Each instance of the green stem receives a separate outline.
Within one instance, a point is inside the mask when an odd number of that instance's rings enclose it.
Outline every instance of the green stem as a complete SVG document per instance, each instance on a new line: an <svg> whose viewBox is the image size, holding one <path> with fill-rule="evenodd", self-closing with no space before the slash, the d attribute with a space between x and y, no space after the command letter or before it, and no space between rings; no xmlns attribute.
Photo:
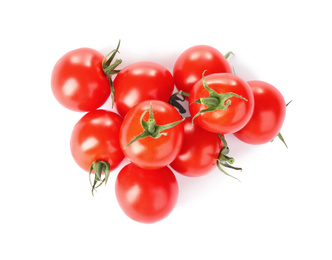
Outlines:
<svg viewBox="0 0 332 260"><path fill-rule="evenodd" d="M230 168L230 169L242 171L242 168L232 166L232 165L234 162L235 161L234 158L230 157L227 155L229 152L230 151L227 143L225 138L222 135L218 134L224 146L221 150L217 161L217 165L219 170L228 176L233 178L241 182L239 179L231 175L225 171L222 167Z"/></svg>
<svg viewBox="0 0 332 260"><path fill-rule="evenodd" d="M220 102L220 100L218 98L214 97L209 97L205 98L202 98L200 99L200 103L209 107L209 106L216 107L217 107Z"/></svg>
<svg viewBox="0 0 332 260"><path fill-rule="evenodd" d="M231 55L233 55L235 54L231 51L227 52L224 56L227 60Z"/></svg>
<svg viewBox="0 0 332 260"><path fill-rule="evenodd" d="M149 121L148 124L148 128L147 129L150 134L153 134L155 132L156 128L156 122L154 121Z"/></svg>
<svg viewBox="0 0 332 260"><path fill-rule="evenodd" d="M248 101L247 99L237 94L232 92L222 93L220 94L213 89L209 87L204 76L205 70L202 75L202 79L204 88L209 92L209 96L205 98L201 98L197 100L194 101L194 103L201 104L207 106L205 109L201 110L194 116L193 117L193 121L198 116L203 113L208 112L212 112L218 110L226 110L229 106L231 104L231 100L230 99L234 97Z"/></svg>
<svg viewBox="0 0 332 260"><path fill-rule="evenodd" d="M143 128L143 132L137 136L132 139L126 146L125 148L126 148L133 143L143 138L150 137L157 139L161 137L162 136L167 136L167 134L168 133L162 132L166 130L174 127L185 120L185 117L181 120L167 124L163 125L158 125L155 120L154 117L152 107L152 103L151 101L149 109L145 110L142 114L140 119L142 128ZM144 121L144 119L143 119L145 115L149 110L149 119L148 121Z"/></svg>
<svg viewBox="0 0 332 260"><path fill-rule="evenodd" d="M152 109L152 103L150 103L149 111L149 115L150 117L147 123L147 129L146 127L147 131L151 134L154 134L156 130L157 125L155 120L154 117Z"/></svg>

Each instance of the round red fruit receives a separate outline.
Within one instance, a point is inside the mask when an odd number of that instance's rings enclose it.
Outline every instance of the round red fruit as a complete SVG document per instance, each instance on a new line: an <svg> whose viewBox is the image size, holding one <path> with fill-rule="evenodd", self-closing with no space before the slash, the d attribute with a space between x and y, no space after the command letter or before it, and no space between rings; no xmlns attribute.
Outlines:
<svg viewBox="0 0 332 260"><path fill-rule="evenodd" d="M179 189L177 181L172 171L167 167L154 170L148 170L140 168L131 163L123 168L118 175L115 184L115 194L120 207L127 216L136 221L143 223L153 223L161 220L167 217L173 210L178 200Z"/></svg>
<svg viewBox="0 0 332 260"><path fill-rule="evenodd" d="M268 83L261 81L249 81L248 83L251 88L253 92L255 102L253 114L249 122L239 131L234 134L237 138L246 143L253 144L264 144L269 142L277 136L281 129L285 118L286 110L286 106L284 98L280 91L272 85Z"/></svg>

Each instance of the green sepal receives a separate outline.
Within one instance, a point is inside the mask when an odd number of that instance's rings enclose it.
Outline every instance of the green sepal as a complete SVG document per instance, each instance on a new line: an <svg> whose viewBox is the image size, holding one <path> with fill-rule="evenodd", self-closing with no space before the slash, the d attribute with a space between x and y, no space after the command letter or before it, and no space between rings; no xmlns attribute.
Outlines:
<svg viewBox="0 0 332 260"><path fill-rule="evenodd" d="M120 39L117 46L117 47L110 52L104 57L102 65L104 70L104 71L109 67L110 67L111 64L117 52L118 53L119 53L119 49L121 41ZM115 68L114 66L113 69Z"/></svg>
<svg viewBox="0 0 332 260"><path fill-rule="evenodd" d="M119 53L120 42L122 42L119 40L117 47L105 56L102 62L102 66L104 74L107 76L109 81L110 85L112 100L112 109L114 105L114 87L113 83L112 76L117 74L121 71L116 69L122 62L122 60L120 59L116 59L113 64L112 62L113 60L114 59L116 54Z"/></svg>
<svg viewBox="0 0 332 260"><path fill-rule="evenodd" d="M167 133L163 133L162 131L169 129L177 125L185 120L185 118L182 119L178 121L163 125L157 125L155 120L154 117L152 107L152 103L151 101L149 109L145 110L142 114L140 120L143 129L142 133L135 137L127 144L125 148L126 148L131 144L140 139L148 137L153 137L151 138L157 139L161 137L162 136L167 136ZM148 121L144 121L144 119L143 119L145 115L149 110L149 119Z"/></svg>
<svg viewBox="0 0 332 260"><path fill-rule="evenodd" d="M278 136L279 139L283 142L287 149L288 147L281 133L279 132L277 136Z"/></svg>
<svg viewBox="0 0 332 260"><path fill-rule="evenodd" d="M94 195L93 192L100 186L104 183L107 184L108 179L110 175L110 165L108 162L104 161L96 160L91 165L89 171L89 180L92 187L92 195ZM91 180L92 171L94 171L94 179L93 184ZM103 171L105 175L103 179L102 176L102 175ZM100 182L99 184L97 183Z"/></svg>
<svg viewBox="0 0 332 260"><path fill-rule="evenodd" d="M208 108L199 111L193 118L192 121L199 115L206 112L212 112L216 110L226 110L229 106L231 104L231 100L228 100L233 97L234 97L242 99L246 101L248 101L247 99L237 94L232 92L222 93L220 94L208 86L208 85L204 76L205 70L202 75L202 79L204 88L209 92L209 96L205 98L201 98L197 100L193 101L198 104L204 105Z"/></svg>

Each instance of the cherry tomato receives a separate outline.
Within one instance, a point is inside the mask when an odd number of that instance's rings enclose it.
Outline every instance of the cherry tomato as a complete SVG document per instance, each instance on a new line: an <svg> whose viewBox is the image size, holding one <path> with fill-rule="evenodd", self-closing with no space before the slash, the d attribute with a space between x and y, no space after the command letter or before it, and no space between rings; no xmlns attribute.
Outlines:
<svg viewBox="0 0 332 260"><path fill-rule="evenodd" d="M140 168L131 163L123 168L118 175L115 184L115 192L117 200L121 208L127 216L136 221L144 223L153 223L162 220L170 214L174 208L178 200L179 189L177 181L172 171L168 167L152 170L148 170Z"/></svg>
<svg viewBox="0 0 332 260"><path fill-rule="evenodd" d="M217 73L231 73L232 71L231 67L225 57L216 49L210 46L204 45L198 45L190 48L186 50L179 56L174 65L173 71L174 81L177 89L189 93L194 84L202 78L202 74L206 69L206 75Z"/></svg>
<svg viewBox="0 0 332 260"><path fill-rule="evenodd" d="M211 170L215 168L217 164L217 160L219 156L220 150L224 147L219 136L215 133L209 132L203 129L196 124L192 124L192 117L187 117L184 122L184 139L182 147L180 153L174 161L170 165L174 170L186 176L195 177L202 176L208 174Z"/></svg>
<svg viewBox="0 0 332 260"><path fill-rule="evenodd" d="M111 170L115 169L120 163L123 160L124 156L121 150L119 140L119 133L121 124L123 120L119 115L113 112L104 110L96 110L88 113L81 118L74 127L71 136L70 144L72 156L78 165L84 170L89 172L90 167L93 162L97 160L109 162Z"/></svg>
<svg viewBox="0 0 332 260"><path fill-rule="evenodd" d="M243 128L252 116L254 105L254 100L252 91L247 82L235 75L230 73L220 73L209 75L205 78L204 77L194 85L190 93L189 104L189 109L191 115L199 126L208 131L221 134L227 134L236 132ZM206 83L209 88L207 90Z"/></svg>
<svg viewBox="0 0 332 260"><path fill-rule="evenodd" d="M167 102L172 94L174 87L174 82L173 77L169 71L162 65L152 62L136 62L122 69L117 75L114 80L115 102L116 109L120 115L124 117L131 107L143 101L153 99Z"/></svg>
<svg viewBox="0 0 332 260"><path fill-rule="evenodd" d="M81 48L69 52L62 56L55 65L52 72L51 83L51 87L54 95L58 102L70 110L84 112L91 111L97 109L104 104L110 95L110 86L108 78L103 72L102 63L104 56L96 50L88 48Z"/></svg>
<svg viewBox="0 0 332 260"><path fill-rule="evenodd" d="M269 142L275 138L280 131L284 121L286 112L286 106L285 101L282 95L279 90L270 84L262 81L250 81L248 82L253 92L255 102L253 115L248 123L239 131L234 134L236 137L246 143L253 144L263 144Z"/></svg>
<svg viewBox="0 0 332 260"><path fill-rule="evenodd" d="M153 169L165 167L173 161L179 153L182 146L184 131L182 122L173 127L163 131L158 135L158 133L154 132L159 138L155 138L148 136L129 144L134 138L142 134L145 130L142 125L141 121L141 117L144 112L146 113L142 119L146 122L150 121L151 113L146 111L151 107L156 125L164 125L182 120L181 116L175 108L166 102L157 100L150 101L145 101L138 104L128 111L123 121L120 131L120 143L124 154L130 161L142 168L149 169Z"/></svg>

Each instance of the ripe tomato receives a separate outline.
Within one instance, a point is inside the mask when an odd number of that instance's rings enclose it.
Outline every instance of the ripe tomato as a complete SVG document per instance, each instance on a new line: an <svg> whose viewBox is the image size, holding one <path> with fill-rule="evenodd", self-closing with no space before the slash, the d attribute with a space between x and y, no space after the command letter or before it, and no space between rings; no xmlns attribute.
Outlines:
<svg viewBox="0 0 332 260"><path fill-rule="evenodd" d="M190 93L189 104L189 109L191 115L199 126L208 131L216 133L225 134L234 133L244 127L252 115L254 106L254 100L252 91L247 82L235 75L230 73L216 73L208 76L197 82L193 87Z"/></svg>
<svg viewBox="0 0 332 260"><path fill-rule="evenodd" d="M54 95L58 102L70 110L83 112L95 110L105 103L111 93L109 81L108 77L103 72L102 64L104 56L96 50L88 48L81 48L69 52L62 56L55 65L52 72L51 83L51 87Z"/></svg>
<svg viewBox="0 0 332 260"><path fill-rule="evenodd" d="M184 122L184 139L182 147L180 153L177 157L170 165L174 170L186 176L195 177L202 176L209 173L217 164L217 160L219 156L220 150L224 147L219 136L215 133L209 132L203 129L196 124L192 124L192 117L187 117Z"/></svg>
<svg viewBox="0 0 332 260"><path fill-rule="evenodd" d="M262 81L249 81L248 83L251 88L253 92L255 102L253 115L248 123L239 131L234 134L236 137L246 143L253 144L263 144L269 142L275 138L280 131L284 121L286 112L286 106L285 101L282 95L279 90L270 84Z"/></svg>
<svg viewBox="0 0 332 260"><path fill-rule="evenodd" d="M174 87L174 82L173 77L169 71L162 65L152 62L136 62L122 69L117 75L114 80L115 102L116 108L120 115L124 117L131 107L145 100L161 100L167 102L172 94Z"/></svg>
<svg viewBox="0 0 332 260"><path fill-rule="evenodd" d="M145 126L151 119L151 112L147 112L152 105L154 119L158 127L154 127L157 132L160 126L179 121L182 119L177 110L172 106L164 101L154 100L151 101L145 101L138 104L128 111L123 121L120 131L120 143L124 154L130 161L142 168L147 169L155 169L164 167L171 163L176 157L180 151L182 145L184 132L183 126L182 122L173 127L165 130L159 133L152 131L155 137L148 136L135 141L129 145L128 144L136 137L147 131L142 125L141 116L145 113L142 119Z"/></svg>
<svg viewBox="0 0 332 260"><path fill-rule="evenodd" d="M121 208L127 216L136 221L144 223L152 223L163 219L171 213L177 203L179 190L177 181L172 171L167 167L154 170L148 170L140 168L131 163L123 168L118 175L115 184L115 192L117 200Z"/></svg>
<svg viewBox="0 0 332 260"><path fill-rule="evenodd" d="M88 113L81 118L74 127L71 136L70 144L72 156L78 165L84 170L89 172L90 167L93 162L97 160L109 162L111 170L115 169L120 163L123 160L124 156L121 150L119 140L119 134L122 118L117 114L113 112L104 110L96 110Z"/></svg>
<svg viewBox="0 0 332 260"><path fill-rule="evenodd" d="M194 84L202 78L202 74L206 69L206 75L217 73L231 73L232 71L231 67L225 57L216 49L210 46L204 45L198 45L190 48L186 50L179 56L174 65L173 71L174 81L177 89L189 93Z"/></svg>

